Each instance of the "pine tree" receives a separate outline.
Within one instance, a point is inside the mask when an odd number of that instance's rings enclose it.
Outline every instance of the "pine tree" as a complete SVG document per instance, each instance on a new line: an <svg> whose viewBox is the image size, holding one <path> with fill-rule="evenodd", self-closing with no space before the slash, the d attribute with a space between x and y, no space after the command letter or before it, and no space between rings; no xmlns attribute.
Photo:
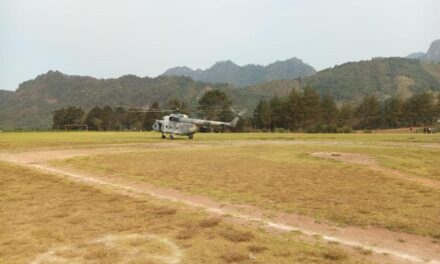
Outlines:
<svg viewBox="0 0 440 264"><path fill-rule="evenodd" d="M365 129L375 129L380 127L381 123L381 113L380 104L378 100L375 96L365 96L359 106L357 108L356 112L356 116L359 120L359 122L360 128Z"/></svg>
<svg viewBox="0 0 440 264"><path fill-rule="evenodd" d="M302 98L302 102L303 112L304 112L302 125L304 129L311 131L314 130L314 126L320 123L321 119L321 107L320 96L311 86L306 86Z"/></svg>
<svg viewBox="0 0 440 264"><path fill-rule="evenodd" d="M295 90L292 90L289 95L287 100L285 104L286 113L288 117L288 128L293 131L299 129L301 125L304 118L304 111L302 103L302 97L300 93Z"/></svg>
<svg viewBox="0 0 440 264"><path fill-rule="evenodd" d="M341 107L338 112L339 112L338 117L338 126L343 129L344 132L351 132L352 129L355 122L354 117L354 109L351 103L345 102Z"/></svg>
<svg viewBox="0 0 440 264"><path fill-rule="evenodd" d="M387 128L396 128L402 125L403 123L403 100L398 97L393 97L389 98L384 101L383 112L383 117L384 123Z"/></svg>
<svg viewBox="0 0 440 264"><path fill-rule="evenodd" d="M338 109L335 102L333 97L328 93L325 93L321 100L322 121L325 125L336 127L336 122L338 113Z"/></svg>

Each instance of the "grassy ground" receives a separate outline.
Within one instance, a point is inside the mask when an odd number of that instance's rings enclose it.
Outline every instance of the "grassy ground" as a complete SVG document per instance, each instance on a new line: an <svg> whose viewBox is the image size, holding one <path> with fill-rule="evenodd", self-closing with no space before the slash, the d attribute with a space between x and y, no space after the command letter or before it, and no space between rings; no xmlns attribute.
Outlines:
<svg viewBox="0 0 440 264"><path fill-rule="evenodd" d="M0 132L0 150L20 150L34 148L69 147L92 145L116 144L127 143L149 143L153 142L158 143L163 142L160 138L160 134L156 132ZM440 143L440 134L431 135L417 134L364 134L360 133L346 134L310 134L288 133L250 133L204 134L200 133L195 135L195 141L214 141L237 140L286 140L309 141L334 142L334 141L349 142L354 142L366 144L379 142L416 143ZM179 137L178 140L184 144L192 143L185 137Z"/></svg>
<svg viewBox="0 0 440 264"><path fill-rule="evenodd" d="M47 254L44 263L57 263L61 259L73 261L77 263L129 263L165 263L159 259L150 258L152 254L180 257L180 253L175 253L181 249L182 263L367 263L359 253L345 252L336 246L302 242L299 235L293 233L281 235L269 234L265 231L228 224L224 219L212 218L201 212L194 211L175 204L155 201L148 197L144 199L134 198L118 194L106 189L98 189L34 171L29 169L0 162L0 263L28 263L44 252L54 249L51 253ZM143 235L145 239L141 236L123 240L113 240L109 244L97 238L127 238L131 234ZM156 239L148 239L148 235L154 235ZM176 244L176 249L166 243Z"/></svg>
<svg viewBox="0 0 440 264"><path fill-rule="evenodd" d="M429 175L438 173L436 162L440 156L430 157L439 150L423 150L416 148L411 155L404 155L408 149L372 144L358 146L347 142L338 145L314 144L274 145L269 144L261 145L225 146L217 144L196 148L156 148L139 152L102 155L91 157L79 157L56 163L61 166L65 166L128 178L132 180L148 182L159 186L170 187L192 193L207 195L217 199L232 202L253 204L266 209L304 214L342 224L363 226L372 225L412 233L440 238L440 205L440 191L388 176L371 170L362 165L347 164L310 157L308 153L318 151L339 151L362 152L377 156L384 163L392 167L396 164L408 162L408 171L414 163L423 168L422 173ZM419 160L418 155L428 158ZM122 169L120 160L125 160Z"/></svg>

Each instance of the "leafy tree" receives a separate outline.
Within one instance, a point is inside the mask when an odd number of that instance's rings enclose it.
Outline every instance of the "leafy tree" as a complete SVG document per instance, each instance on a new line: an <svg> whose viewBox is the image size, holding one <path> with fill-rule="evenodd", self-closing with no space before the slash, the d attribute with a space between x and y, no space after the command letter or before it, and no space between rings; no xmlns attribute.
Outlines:
<svg viewBox="0 0 440 264"><path fill-rule="evenodd" d="M232 103L225 92L218 90L212 90L205 93L201 98L198 103L199 104L198 109L202 111L203 117L212 120L217 120L221 121L228 122L232 120L234 116L234 114L231 109Z"/></svg>
<svg viewBox="0 0 440 264"><path fill-rule="evenodd" d="M411 125L423 125L427 124L431 122L435 114L434 113L435 108L433 96L429 93L424 92L419 94L415 94L406 101L404 107L404 112L406 117Z"/></svg>
<svg viewBox="0 0 440 264"><path fill-rule="evenodd" d="M110 130L114 129L114 114L113 109L109 106L108 105L103 108L102 107L101 116L101 121L102 119L101 128L104 130Z"/></svg>
<svg viewBox="0 0 440 264"><path fill-rule="evenodd" d="M102 122L103 124L102 115L102 109L98 106L93 107L88 113L84 122L85 126L86 124L90 130L102 130Z"/></svg>
<svg viewBox="0 0 440 264"><path fill-rule="evenodd" d="M67 125L80 125L82 121L82 119L85 113L84 112L82 108L78 107L69 106L69 107L64 108L54 111L53 120L53 126L51 126L55 129L62 129Z"/></svg>

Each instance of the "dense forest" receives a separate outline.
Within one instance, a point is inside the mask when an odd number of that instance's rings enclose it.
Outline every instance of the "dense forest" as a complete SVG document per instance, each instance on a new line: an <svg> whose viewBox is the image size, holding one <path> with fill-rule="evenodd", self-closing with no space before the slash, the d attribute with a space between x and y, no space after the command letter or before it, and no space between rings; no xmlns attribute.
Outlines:
<svg viewBox="0 0 440 264"><path fill-rule="evenodd" d="M261 130L280 130L311 132L349 132L353 129L361 130L367 130L383 128L393 128L417 126L435 126L440 116L440 95L435 98L434 94L430 92L417 93L405 100L398 97L390 97L383 101L379 100L375 95L368 95L362 98L359 103L355 104L346 102L338 105L332 95L328 93L321 96L316 90L308 86L301 92L294 90L286 97L274 97L269 100L261 100L255 109L253 117L254 127Z"/></svg>
<svg viewBox="0 0 440 264"><path fill-rule="evenodd" d="M338 104L330 94L320 95L313 87L308 86L302 91L293 90L287 97L274 97L269 100L261 100L252 115L242 119L235 131L296 131L316 133L346 133L354 130L367 130L383 128L393 128L417 126L431 127L436 125L440 116L440 95L436 97L430 92L417 93L405 100L398 97L391 97L383 101L372 95L366 96L357 104L346 103ZM141 111L137 109L120 107L114 108L107 106L102 107L96 106L86 113L82 108L70 106L54 111L53 122L53 129L66 129L65 125L69 125L69 129L82 129L81 125L86 126L91 130L150 130L156 119L161 119L161 117L175 108L184 113L194 112L188 105L176 99L171 99L162 109L156 101L147 109L154 109L154 111ZM204 94L198 102L197 117L229 122L233 117L234 113L230 109L231 101L225 92L218 90L213 90Z"/></svg>
<svg viewBox="0 0 440 264"><path fill-rule="evenodd" d="M188 114L193 113L201 118L228 122L232 120L234 116L231 101L225 92L218 90L213 90L205 93L199 100L196 108L192 109L184 102L174 99L169 100L162 108L156 101L147 108L133 108L119 107L113 108L109 106L100 107L96 106L86 113L81 107L70 106L54 111L52 128L56 130L68 129L71 130L77 130L84 129L104 131L113 130L152 130L152 126L157 119L161 119L165 115L177 111ZM208 128L203 131L209 131Z"/></svg>

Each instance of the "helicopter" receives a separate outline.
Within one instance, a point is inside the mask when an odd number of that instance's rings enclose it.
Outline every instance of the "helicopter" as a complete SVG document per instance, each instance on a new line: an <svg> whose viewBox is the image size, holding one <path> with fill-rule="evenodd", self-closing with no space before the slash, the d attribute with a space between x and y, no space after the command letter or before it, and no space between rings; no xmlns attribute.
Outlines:
<svg viewBox="0 0 440 264"><path fill-rule="evenodd" d="M166 139L166 135L169 134L169 138L172 140L178 135L184 136L188 136L189 139L193 139L194 134L198 131L201 126L209 126L228 127L232 128L236 126L241 117L245 112L244 110L234 117L232 121L228 122L191 118L188 115L180 113L178 108L175 110L157 109L147 108L143 111L134 111L137 112L172 112L171 114L163 116L162 119L157 119L152 126L152 130L162 133L161 139ZM235 112L232 108L231 112Z"/></svg>

